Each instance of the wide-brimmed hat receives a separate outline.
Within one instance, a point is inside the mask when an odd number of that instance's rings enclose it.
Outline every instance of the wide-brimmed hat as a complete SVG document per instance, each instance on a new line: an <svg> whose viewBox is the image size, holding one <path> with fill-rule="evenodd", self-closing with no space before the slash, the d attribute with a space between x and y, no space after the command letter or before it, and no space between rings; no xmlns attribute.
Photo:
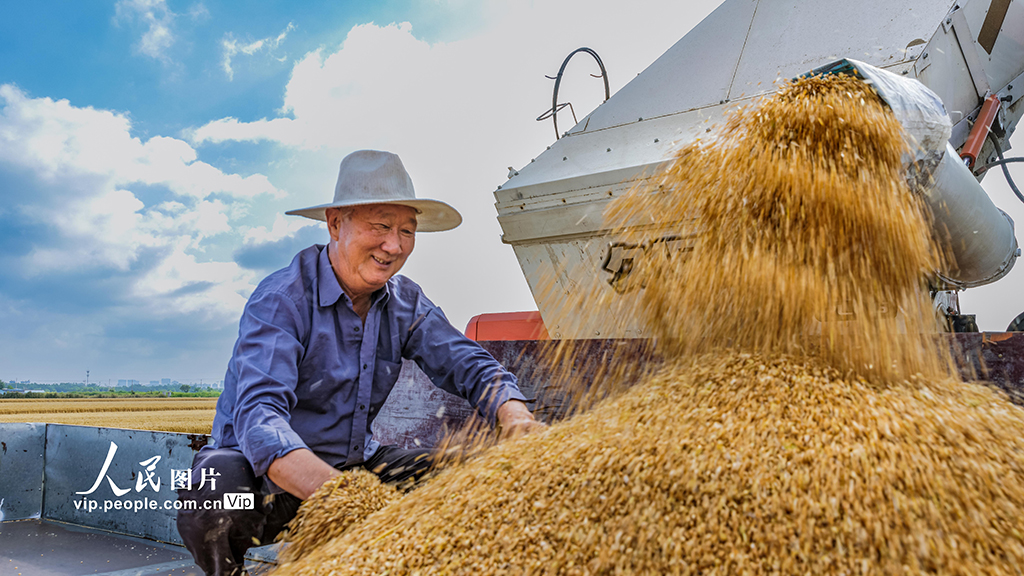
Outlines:
<svg viewBox="0 0 1024 576"><path fill-rule="evenodd" d="M458 211L446 203L437 200L416 198L411 179L399 157L394 153L372 150L360 150L350 154L341 161L333 202L306 208L288 211L287 215L297 215L326 222L325 209L331 208L372 204L394 204L408 206L417 210L417 231L428 232L451 230L463 221Z"/></svg>

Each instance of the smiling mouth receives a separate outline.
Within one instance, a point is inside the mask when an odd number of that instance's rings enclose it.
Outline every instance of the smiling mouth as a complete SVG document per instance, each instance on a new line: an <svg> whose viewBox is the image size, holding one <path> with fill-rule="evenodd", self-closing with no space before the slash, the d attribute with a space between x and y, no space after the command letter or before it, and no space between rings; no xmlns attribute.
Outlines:
<svg viewBox="0 0 1024 576"><path fill-rule="evenodd" d="M382 260L376 257L371 255L371 258L376 262L384 266L389 266L391 262Z"/></svg>

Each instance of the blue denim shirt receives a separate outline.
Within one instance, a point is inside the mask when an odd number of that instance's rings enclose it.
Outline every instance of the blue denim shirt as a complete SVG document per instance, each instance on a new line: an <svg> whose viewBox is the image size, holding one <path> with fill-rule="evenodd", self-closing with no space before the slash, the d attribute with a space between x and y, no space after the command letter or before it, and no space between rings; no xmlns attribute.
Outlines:
<svg viewBox="0 0 1024 576"><path fill-rule="evenodd" d="M397 381L404 357L415 361L436 387L467 399L492 424L499 406L509 399L524 400L515 378L477 344L460 333L412 280L396 274L374 297L364 324L341 289L323 246L315 245L300 252L288 267L269 275L254 291L245 307L213 423L213 435L219 447L240 449L252 465L256 476L263 476L273 461L296 449L308 448L332 466L357 464L373 455L379 445L372 439L371 424Z"/></svg>

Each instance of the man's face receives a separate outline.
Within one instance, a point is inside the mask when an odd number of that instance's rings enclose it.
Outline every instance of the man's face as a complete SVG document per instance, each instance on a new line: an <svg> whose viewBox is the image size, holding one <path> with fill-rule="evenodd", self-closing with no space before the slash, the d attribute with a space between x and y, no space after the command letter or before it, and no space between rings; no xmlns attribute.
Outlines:
<svg viewBox="0 0 1024 576"><path fill-rule="evenodd" d="M326 213L331 242L329 254L332 266L344 291L352 298L367 296L385 285L388 280L401 269L414 247L417 224L415 209L406 206L383 204L372 204L343 209L328 209Z"/></svg>

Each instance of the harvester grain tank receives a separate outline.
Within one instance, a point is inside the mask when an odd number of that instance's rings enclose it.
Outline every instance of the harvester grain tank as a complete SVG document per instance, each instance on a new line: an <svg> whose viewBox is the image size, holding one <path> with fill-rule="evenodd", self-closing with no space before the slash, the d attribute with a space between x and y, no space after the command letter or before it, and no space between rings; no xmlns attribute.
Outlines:
<svg viewBox="0 0 1024 576"><path fill-rule="evenodd" d="M813 69L841 66L846 58L866 64L877 75L926 86L946 126L929 127L946 136L928 143L929 158L920 157L915 169L926 172L928 183L923 189L935 216L937 235L945 240L954 257L949 268L937 271L936 306L955 320L960 316L956 291L995 282L1010 271L1019 252L1011 219L994 205L979 183L990 164L1009 146L1008 141L1023 111L1020 104L1024 86L1024 7L1018 2L999 0L940 1L917 0L895 3L873 0L839 7L834 3L811 1L727 0L643 72L563 135L529 164L519 169L494 193L504 241L513 247L552 339L643 338L642 328L626 315L583 315L564 308L564 301L581 293L617 293L626 311L637 292L624 288L631 268L648 247L618 243L602 225L602 212L611 200L631 188L650 180L682 144L714 135L715 126L731 108L775 90L777 80L799 76ZM643 223L636 226L670 229L661 248L680 250L691 248L695 239L681 223ZM917 129L921 110L900 117L910 133ZM971 135L975 128L969 155L977 160L965 163L959 153ZM984 121L976 123L987 101Z"/></svg>

